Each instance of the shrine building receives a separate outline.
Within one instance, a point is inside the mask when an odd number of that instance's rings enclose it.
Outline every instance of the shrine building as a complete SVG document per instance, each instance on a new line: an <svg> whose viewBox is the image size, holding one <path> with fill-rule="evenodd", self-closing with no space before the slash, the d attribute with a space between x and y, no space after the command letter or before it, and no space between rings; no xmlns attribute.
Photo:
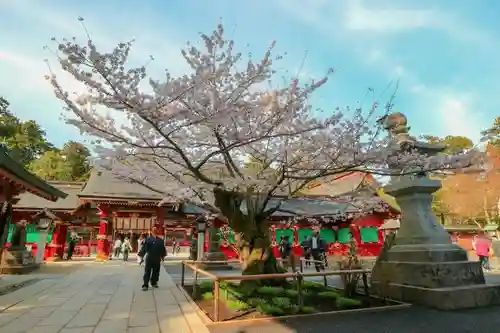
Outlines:
<svg viewBox="0 0 500 333"><path fill-rule="evenodd" d="M19 163L9 157L4 147L0 146L0 239L0 257L2 257L1 268L2 273L6 268L3 259L4 248L9 247L6 241L9 231L10 226L15 226L15 222L19 222L13 216L13 212L12 205L19 201L18 196L27 194L35 198L39 198L45 202L50 203L56 202L60 199L66 198L67 194L55 187L48 184L33 174L29 172ZM22 266L23 262L18 265Z"/></svg>
<svg viewBox="0 0 500 333"><path fill-rule="evenodd" d="M57 217L54 230L49 236L49 243L44 250L44 257L48 260L63 259L68 240L73 235L78 235L78 241L74 256L88 256L96 254L97 260L106 260L109 256L111 244L118 237L129 237L134 248L140 234L148 232L154 226L165 237L167 246L171 246L174 239L186 252L195 237L196 217L205 212L197 207L172 203L166 203L160 207L161 195L142 186L123 179L119 179L108 171L93 169L87 183L77 182L48 182L51 186L67 193L66 199L56 202L39 198L29 193L24 193L19 196L19 200L14 206L14 215L16 220L27 219L43 211L49 211ZM330 254L344 254L353 239L356 243L361 256L377 256L383 243L383 233L378 229L386 220L398 214L398 206L380 191L375 182L364 174L358 173L349 173L332 180L324 180L311 185L299 194L309 199L293 198L283 203L281 208L270 217L269 224L275 247L280 237L288 235L293 241L294 253L301 255L300 241L317 229L328 244ZM230 231L224 235L225 226L222 221L214 220L206 232L205 248L211 242L216 241L221 250L230 258L236 255L232 249L236 238ZM358 207L349 202L335 201L335 197L359 191L369 191L374 198L384 202L384 209L370 212L360 215ZM35 245L37 237L36 229L30 228L28 232L28 244ZM320 223L311 223L312 218Z"/></svg>

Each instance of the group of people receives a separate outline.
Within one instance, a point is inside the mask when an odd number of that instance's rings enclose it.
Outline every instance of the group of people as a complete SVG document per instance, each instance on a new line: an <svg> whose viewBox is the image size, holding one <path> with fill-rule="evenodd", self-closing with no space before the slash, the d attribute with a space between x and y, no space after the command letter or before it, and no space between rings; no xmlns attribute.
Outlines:
<svg viewBox="0 0 500 333"><path fill-rule="evenodd" d="M122 254L123 261L128 262L129 253L132 251L132 246L128 237L126 237L122 240L119 236L115 241L113 247L113 257L117 259L119 258L120 254Z"/></svg>
<svg viewBox="0 0 500 333"><path fill-rule="evenodd" d="M327 254L328 243L321 238L318 231L314 231L311 237L305 237L301 244L305 259L305 265L310 268L311 262L315 264L314 265L316 271L324 270L325 267L328 267ZM279 245L280 257L284 260L291 259L292 255L292 248L291 241L289 236L283 236L280 240Z"/></svg>

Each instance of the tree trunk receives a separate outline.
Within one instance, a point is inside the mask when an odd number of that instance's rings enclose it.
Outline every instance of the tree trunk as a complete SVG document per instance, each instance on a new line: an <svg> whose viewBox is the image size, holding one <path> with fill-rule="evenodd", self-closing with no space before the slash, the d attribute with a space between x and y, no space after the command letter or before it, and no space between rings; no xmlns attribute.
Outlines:
<svg viewBox="0 0 500 333"><path fill-rule="evenodd" d="M285 268L280 264L274 255L269 239L269 235L265 233L258 234L247 233L242 236L244 237L240 246L240 253L242 264L242 275L275 274L281 274L287 272ZM242 281L241 284L244 290L251 291L261 286L281 286L286 283L286 279L282 278L269 278L271 279L253 280Z"/></svg>
<svg viewBox="0 0 500 333"><path fill-rule="evenodd" d="M238 245L243 275L272 274L276 274L285 273L286 271L276 259L272 250L269 234L269 228L267 218L271 212L265 212L263 208L258 204L266 201L256 195L244 195L240 193L226 191L218 188L214 190L216 205L227 219L228 223L232 230L241 234L241 239ZM282 285L286 283L286 279L280 278L271 278L263 280L242 281L242 286L251 290L263 285L269 286L278 285ZM247 212L244 214L241 209L242 202L246 202Z"/></svg>

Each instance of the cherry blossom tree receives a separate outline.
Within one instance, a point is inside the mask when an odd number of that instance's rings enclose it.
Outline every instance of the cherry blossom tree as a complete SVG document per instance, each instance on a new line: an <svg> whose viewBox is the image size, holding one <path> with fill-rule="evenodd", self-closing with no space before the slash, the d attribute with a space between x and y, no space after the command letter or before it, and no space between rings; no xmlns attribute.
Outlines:
<svg viewBox="0 0 500 333"><path fill-rule="evenodd" d="M309 102L312 94L326 83L330 74L320 80L303 83L296 77L282 87L271 85L277 74L275 69L282 56L274 54L274 42L260 59L244 58L242 53L236 51L234 42L225 38L223 26L219 25L211 34L201 34L203 46L188 45L181 53L192 71L176 78L166 71L162 80L149 79L145 66L130 69L127 62L133 42L121 43L108 53L98 51L90 36L84 45L73 39L60 42L55 53L62 69L85 87L85 92L72 93L66 89L52 70L47 78L53 86L57 97L64 102L69 114L65 120L83 133L98 138L94 145L100 167L106 168L124 179L135 182L163 195L167 201L195 203L223 216L234 231L241 234L247 247L244 274L278 272L279 268L272 254L266 219L280 207L275 197L290 198L312 180L356 170L384 175L409 173L436 168L446 168L463 160L451 156L438 160L390 146L376 118L391 112L391 102L384 107L375 101L368 110L341 108L324 112L313 108ZM110 109L121 113L126 121L118 122L116 117L104 116L103 109ZM244 167L250 159L256 167Z"/></svg>

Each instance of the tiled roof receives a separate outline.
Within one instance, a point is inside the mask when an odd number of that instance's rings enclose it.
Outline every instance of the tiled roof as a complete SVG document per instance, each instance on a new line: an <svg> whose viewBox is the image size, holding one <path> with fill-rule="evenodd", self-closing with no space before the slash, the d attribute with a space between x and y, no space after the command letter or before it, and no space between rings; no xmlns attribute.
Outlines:
<svg viewBox="0 0 500 333"><path fill-rule="evenodd" d="M300 192L301 195L312 197L329 197L333 198L355 192L360 187L369 175L359 172L351 172L340 175L336 175L319 179L312 182L302 190Z"/></svg>
<svg viewBox="0 0 500 333"><path fill-rule="evenodd" d="M83 182L72 182L52 181L48 181L47 183L57 189L66 193L67 197L54 202L49 201L43 198L37 196L31 193L26 192L19 195L19 201L12 208L22 210L37 209L42 209L46 208L50 210L61 210L74 211L79 205L79 200L78 195L85 183Z"/></svg>
<svg viewBox="0 0 500 333"><path fill-rule="evenodd" d="M93 169L85 186L78 196L82 198L119 199L151 200L161 200L162 196L158 193L154 192L139 184L133 183L124 179L119 178L110 172L111 171L103 170Z"/></svg>

